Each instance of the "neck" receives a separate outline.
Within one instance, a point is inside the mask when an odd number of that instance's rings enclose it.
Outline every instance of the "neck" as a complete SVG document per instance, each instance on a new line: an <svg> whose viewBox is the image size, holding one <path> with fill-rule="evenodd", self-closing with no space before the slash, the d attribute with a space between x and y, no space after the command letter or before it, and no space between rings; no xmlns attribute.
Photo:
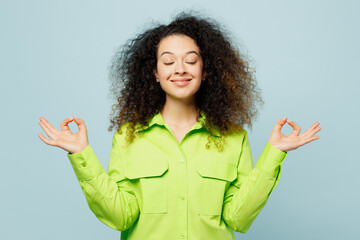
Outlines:
<svg viewBox="0 0 360 240"><path fill-rule="evenodd" d="M200 111L196 108L195 99L192 101L184 101L176 99L168 98L167 98L164 106L161 112L163 118L166 123L170 124L185 125L191 123L195 123L197 117Z"/></svg>

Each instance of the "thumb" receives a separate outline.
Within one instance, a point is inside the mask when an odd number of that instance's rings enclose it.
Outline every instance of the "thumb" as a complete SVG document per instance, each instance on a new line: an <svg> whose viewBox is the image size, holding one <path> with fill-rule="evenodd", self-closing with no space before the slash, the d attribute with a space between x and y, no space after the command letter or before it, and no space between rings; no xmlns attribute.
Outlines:
<svg viewBox="0 0 360 240"><path fill-rule="evenodd" d="M274 131L281 131L281 129L283 126L287 121L287 117L283 118L277 121L274 127Z"/></svg>
<svg viewBox="0 0 360 240"><path fill-rule="evenodd" d="M77 124L80 131L86 131L86 127L84 121L81 119L75 116L73 116L75 123Z"/></svg>

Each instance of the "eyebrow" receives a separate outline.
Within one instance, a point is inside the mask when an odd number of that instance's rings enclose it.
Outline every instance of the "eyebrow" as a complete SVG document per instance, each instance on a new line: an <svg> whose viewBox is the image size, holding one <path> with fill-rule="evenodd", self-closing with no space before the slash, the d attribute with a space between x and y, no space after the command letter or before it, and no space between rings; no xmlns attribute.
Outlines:
<svg viewBox="0 0 360 240"><path fill-rule="evenodd" d="M160 55L160 57L165 54L174 54L174 53L166 51L164 52ZM199 54L195 51L189 51L185 53L187 54L194 53L199 56Z"/></svg>

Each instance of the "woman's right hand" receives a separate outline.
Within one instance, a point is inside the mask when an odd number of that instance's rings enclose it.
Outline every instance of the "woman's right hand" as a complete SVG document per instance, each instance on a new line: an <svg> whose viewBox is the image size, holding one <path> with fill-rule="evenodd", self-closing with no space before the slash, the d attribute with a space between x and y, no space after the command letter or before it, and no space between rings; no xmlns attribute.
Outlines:
<svg viewBox="0 0 360 240"><path fill-rule="evenodd" d="M45 132L51 139L45 137L40 133L38 133L39 138L44 142L49 145L59 147L70 153L76 153L80 152L86 148L88 144L88 140L87 131L85 124L83 120L74 116L75 117L70 117L65 119L60 123L61 131L52 126L45 118L41 117L39 123ZM73 134L68 126L68 124L74 120L77 125L78 125L79 131Z"/></svg>

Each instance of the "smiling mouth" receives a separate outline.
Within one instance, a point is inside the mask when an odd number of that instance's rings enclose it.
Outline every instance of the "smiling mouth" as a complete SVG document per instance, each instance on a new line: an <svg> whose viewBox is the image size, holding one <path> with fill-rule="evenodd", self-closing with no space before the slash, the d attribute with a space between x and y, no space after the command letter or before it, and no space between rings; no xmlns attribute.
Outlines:
<svg viewBox="0 0 360 240"><path fill-rule="evenodd" d="M190 79L181 79L177 80L169 80L172 82L188 82L192 80Z"/></svg>

